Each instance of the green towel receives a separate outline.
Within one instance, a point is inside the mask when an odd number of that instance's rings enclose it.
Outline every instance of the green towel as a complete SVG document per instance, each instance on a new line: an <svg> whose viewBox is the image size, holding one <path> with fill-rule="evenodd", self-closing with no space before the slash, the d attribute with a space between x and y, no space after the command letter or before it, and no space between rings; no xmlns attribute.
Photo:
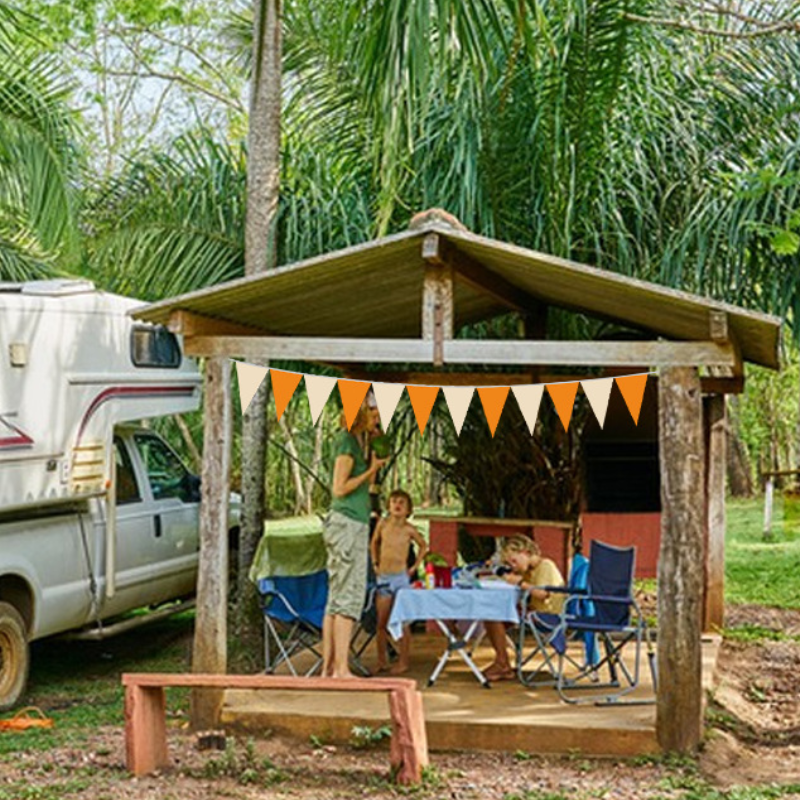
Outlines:
<svg viewBox="0 0 800 800"><path fill-rule="evenodd" d="M265 523L265 531L258 545L249 573L250 578L254 583L263 578L307 575L326 568L326 553L322 536L322 521L317 517L303 517L283 520L272 520Z"/></svg>

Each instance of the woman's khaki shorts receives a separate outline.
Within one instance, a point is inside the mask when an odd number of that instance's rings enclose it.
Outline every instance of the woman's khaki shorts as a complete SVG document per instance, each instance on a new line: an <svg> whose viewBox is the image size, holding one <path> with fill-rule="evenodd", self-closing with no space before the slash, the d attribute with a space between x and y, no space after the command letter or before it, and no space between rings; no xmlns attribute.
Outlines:
<svg viewBox="0 0 800 800"><path fill-rule="evenodd" d="M339 615L356 620L360 618L363 608L366 594L369 527L367 523L358 522L336 511L331 511L326 518L323 528L323 537L327 552L328 594L326 614Z"/></svg>

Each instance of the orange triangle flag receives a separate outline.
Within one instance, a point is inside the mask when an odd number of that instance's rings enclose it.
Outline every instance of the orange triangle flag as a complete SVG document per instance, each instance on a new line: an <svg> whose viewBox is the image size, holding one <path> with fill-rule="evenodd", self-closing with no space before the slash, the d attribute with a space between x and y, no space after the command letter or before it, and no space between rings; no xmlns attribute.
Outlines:
<svg viewBox="0 0 800 800"><path fill-rule="evenodd" d="M339 379L338 384L347 426L349 430L352 426L361 407L368 390L371 384L368 382L351 380Z"/></svg>
<svg viewBox="0 0 800 800"><path fill-rule="evenodd" d="M433 386L411 385L406 385L407 390L415 415L421 435L423 435L439 391L440 387Z"/></svg>
<svg viewBox="0 0 800 800"><path fill-rule="evenodd" d="M648 374L644 374L634 375L614 378L635 423L637 426L643 400L643 396L648 376Z"/></svg>
<svg viewBox="0 0 800 800"><path fill-rule="evenodd" d="M556 411L566 431L570 422L573 410L575 397L580 382L571 382L565 383L546 384L546 387L553 401Z"/></svg>
<svg viewBox="0 0 800 800"><path fill-rule="evenodd" d="M480 396L486 418L493 438L501 415L508 395L511 387L493 386L495 387L478 387L477 390Z"/></svg>
<svg viewBox="0 0 800 800"><path fill-rule="evenodd" d="M277 418L280 419L293 395L303 376L301 373L286 372L280 370L270 369L271 383L275 401Z"/></svg>

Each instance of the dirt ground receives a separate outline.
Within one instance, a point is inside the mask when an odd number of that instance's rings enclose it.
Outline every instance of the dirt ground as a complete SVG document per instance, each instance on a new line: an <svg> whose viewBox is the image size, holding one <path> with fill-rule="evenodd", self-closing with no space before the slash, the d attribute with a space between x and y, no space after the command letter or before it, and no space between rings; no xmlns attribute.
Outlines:
<svg viewBox="0 0 800 800"><path fill-rule="evenodd" d="M500 800L557 800L561 798L740 798L741 793L726 791L736 786L765 787L745 797L800 797L800 695L797 678L800 673L800 642L781 640L756 644L725 641L720 655L717 684L707 711L711 726L698 759L588 759L578 755L542 758L525 753L433 753L423 786L412 791L394 786L388 780L388 751L384 744L366 749L330 746L271 735L255 741L229 740L227 751L199 750L183 719L170 719L169 745L174 767L160 775L135 780L125 773L123 732L117 728L99 730L87 746L20 755L14 764L5 763L0 778L0 800L60 797L91 797L97 800L146 800L289 797L310 800L362 797L388 798L410 793L419 798L496 798ZM740 606L729 610L727 625L755 625L792 635L800 635L800 612ZM24 779L31 790L22 797L4 792L3 785L17 784Z"/></svg>

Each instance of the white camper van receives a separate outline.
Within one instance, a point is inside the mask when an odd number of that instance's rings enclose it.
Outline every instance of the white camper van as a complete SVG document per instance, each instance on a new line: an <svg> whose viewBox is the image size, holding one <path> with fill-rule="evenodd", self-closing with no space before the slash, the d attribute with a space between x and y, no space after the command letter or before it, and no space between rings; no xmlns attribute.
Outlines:
<svg viewBox="0 0 800 800"><path fill-rule="evenodd" d="M69 280L0 285L0 617L0 709L15 705L26 688L29 641L73 629L92 629L95 636L115 628L101 623L130 610L191 596L195 589L198 555L199 482L160 436L130 422L197 409L200 398L200 377L195 363L183 358L178 340L163 327L135 323L127 313L140 302L96 290L91 282Z"/></svg>

